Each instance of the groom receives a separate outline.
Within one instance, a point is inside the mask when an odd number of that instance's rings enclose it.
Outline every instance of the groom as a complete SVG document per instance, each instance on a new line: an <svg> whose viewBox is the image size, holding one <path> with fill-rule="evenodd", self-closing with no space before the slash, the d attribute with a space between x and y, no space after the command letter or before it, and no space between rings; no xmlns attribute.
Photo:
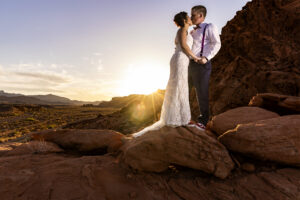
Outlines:
<svg viewBox="0 0 300 200"><path fill-rule="evenodd" d="M194 60L190 60L190 63L188 69L188 73L189 91L191 91L193 85L195 87L197 96L197 100L200 110L200 114L198 117L198 122L196 125L201 128L205 129L207 123L209 119L209 81L212 67L211 60L218 52L220 50L221 46L220 38L217 27L211 23L204 23L207 12L206 8L202 5L198 5L193 7L191 11L191 19L193 23L196 27L191 32L193 39L193 43L192 50L195 55L201 58L200 61L195 62Z"/></svg>

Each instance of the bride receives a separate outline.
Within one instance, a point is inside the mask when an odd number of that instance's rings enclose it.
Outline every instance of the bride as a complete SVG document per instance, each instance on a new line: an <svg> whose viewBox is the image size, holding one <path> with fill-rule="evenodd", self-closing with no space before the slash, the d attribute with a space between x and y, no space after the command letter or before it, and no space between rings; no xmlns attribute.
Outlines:
<svg viewBox="0 0 300 200"><path fill-rule="evenodd" d="M188 67L190 59L194 59L196 62L200 60L200 58L195 56L192 52L191 49L193 43L193 39L188 30L192 23L191 19L186 12L181 12L175 15L174 20L175 24L179 27L175 39L175 44L176 46L175 51L170 61L170 74L168 82L166 88L165 95L162 107L161 112L160 120L149 126L135 133L131 134L132 137L137 137L151 130L157 130L164 126L168 126L175 127L179 126L188 125L191 119L191 114L189 102L188 74Z"/></svg>

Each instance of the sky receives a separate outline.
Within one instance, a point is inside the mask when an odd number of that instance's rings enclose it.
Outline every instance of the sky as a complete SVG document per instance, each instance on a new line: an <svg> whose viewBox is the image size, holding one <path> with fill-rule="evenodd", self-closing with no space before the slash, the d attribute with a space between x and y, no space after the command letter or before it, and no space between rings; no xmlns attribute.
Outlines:
<svg viewBox="0 0 300 200"><path fill-rule="evenodd" d="M21 93L26 95L41 94L53 94L66 97L74 100L93 101L109 100L113 97L134 94L148 94L159 89L165 89L169 75L169 63L175 47L174 40L178 28L174 25L173 18L176 13L183 11L190 13L191 8L196 5L204 5L207 9L207 14L205 22L214 23L218 28L220 35L222 29L248 1L244 0L150 0L31 0L0 0L0 90L11 93Z"/></svg>

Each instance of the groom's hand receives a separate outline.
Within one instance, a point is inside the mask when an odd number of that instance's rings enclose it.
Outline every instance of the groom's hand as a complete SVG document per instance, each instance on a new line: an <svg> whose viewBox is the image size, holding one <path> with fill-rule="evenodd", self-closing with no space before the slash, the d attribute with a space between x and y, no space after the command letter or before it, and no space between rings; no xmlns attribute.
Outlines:
<svg viewBox="0 0 300 200"><path fill-rule="evenodd" d="M207 61L206 57L201 57L198 62L200 64L206 64L207 62Z"/></svg>

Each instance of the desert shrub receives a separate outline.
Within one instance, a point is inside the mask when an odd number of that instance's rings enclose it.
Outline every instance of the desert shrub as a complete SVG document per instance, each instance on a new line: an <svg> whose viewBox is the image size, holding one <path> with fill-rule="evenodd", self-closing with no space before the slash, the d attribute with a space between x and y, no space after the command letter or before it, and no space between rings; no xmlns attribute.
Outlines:
<svg viewBox="0 0 300 200"><path fill-rule="evenodd" d="M25 119L27 121L39 121L34 118L30 117Z"/></svg>

